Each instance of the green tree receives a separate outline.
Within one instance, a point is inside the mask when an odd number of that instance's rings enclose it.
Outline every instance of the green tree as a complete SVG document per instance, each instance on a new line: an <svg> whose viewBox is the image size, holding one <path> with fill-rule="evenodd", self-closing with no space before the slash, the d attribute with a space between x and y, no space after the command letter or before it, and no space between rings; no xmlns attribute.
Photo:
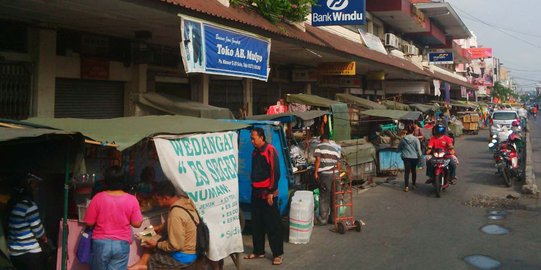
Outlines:
<svg viewBox="0 0 541 270"><path fill-rule="evenodd" d="M254 9L264 17L273 23L279 22L283 20L287 20L293 22L301 22L305 20L306 16L310 14L312 5L316 3L316 0L230 0L230 3L241 8L247 8Z"/></svg>
<svg viewBox="0 0 541 270"><path fill-rule="evenodd" d="M508 101L510 97L518 97L518 95L510 88L506 87L499 82L495 82L493 89L491 92L491 96L493 97L497 97L501 102L506 102Z"/></svg>

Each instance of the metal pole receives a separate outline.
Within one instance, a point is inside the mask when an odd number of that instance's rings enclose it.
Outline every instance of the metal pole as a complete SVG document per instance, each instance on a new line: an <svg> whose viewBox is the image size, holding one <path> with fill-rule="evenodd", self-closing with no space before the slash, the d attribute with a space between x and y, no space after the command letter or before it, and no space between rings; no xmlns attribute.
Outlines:
<svg viewBox="0 0 541 270"><path fill-rule="evenodd" d="M68 227L67 223L68 211L68 205L69 199L68 201L69 187L69 146L67 147L66 158L65 176L64 185L64 207L63 211L62 234L62 253L61 270L67 270L67 247Z"/></svg>

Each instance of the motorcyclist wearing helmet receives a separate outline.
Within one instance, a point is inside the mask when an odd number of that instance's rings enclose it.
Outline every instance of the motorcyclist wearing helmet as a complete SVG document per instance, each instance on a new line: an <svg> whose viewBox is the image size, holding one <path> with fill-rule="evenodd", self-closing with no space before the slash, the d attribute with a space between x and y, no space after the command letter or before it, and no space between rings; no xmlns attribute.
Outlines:
<svg viewBox="0 0 541 270"><path fill-rule="evenodd" d="M433 135L428 143L426 154L431 155L434 149L441 148L449 154L454 156L455 152L452 138L446 135L446 127L442 124L439 123L434 126L433 131ZM456 158L451 158L449 166L450 182L454 185L456 178L456 170L457 162ZM427 159L426 164L427 167L426 174L429 178L426 183L432 183L435 177L434 172L434 165L429 158Z"/></svg>

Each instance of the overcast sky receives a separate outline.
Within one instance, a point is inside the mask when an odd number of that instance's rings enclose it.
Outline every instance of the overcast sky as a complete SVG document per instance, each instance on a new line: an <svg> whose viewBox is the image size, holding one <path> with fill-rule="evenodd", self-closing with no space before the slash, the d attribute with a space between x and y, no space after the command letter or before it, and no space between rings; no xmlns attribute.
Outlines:
<svg viewBox="0 0 541 270"><path fill-rule="evenodd" d="M510 70L518 85L518 89L533 90L536 83L541 81L541 0L446 0L455 10L470 30L477 36L478 44L487 47L493 48L493 56L499 58L501 63Z"/></svg>

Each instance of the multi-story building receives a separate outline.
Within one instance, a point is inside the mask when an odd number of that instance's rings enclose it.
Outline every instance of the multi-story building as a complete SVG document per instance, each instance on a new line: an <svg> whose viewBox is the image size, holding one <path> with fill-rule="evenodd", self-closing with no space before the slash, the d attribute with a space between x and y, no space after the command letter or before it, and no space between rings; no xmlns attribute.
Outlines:
<svg viewBox="0 0 541 270"><path fill-rule="evenodd" d="M461 61L452 40L468 38L469 32L449 3L427 3L423 1L395 0L367 0L367 25L346 27L313 27L308 22L294 24L283 22L273 24L250 9L231 6L227 0L139 0L55 1L20 0L0 2L0 117L20 119L31 116L103 118L138 115L140 94L151 92L163 93L212 105L229 108L236 114L241 108L249 114L265 113L263 109L288 93L309 93L333 98L335 93L344 92L371 97L414 94L434 95L437 90L433 80L449 83L453 94L462 87L474 89L463 77L455 73L453 66L435 66L427 63L426 53L432 50L454 51L456 61ZM270 63L270 78L266 81L230 76L186 73L179 53L181 40L179 13L226 27L255 34L271 40ZM309 74L324 62L356 62L356 75L347 80L333 79L320 79ZM370 34L380 39L386 49L382 52L368 48L359 35L359 27L364 34Z"/></svg>

